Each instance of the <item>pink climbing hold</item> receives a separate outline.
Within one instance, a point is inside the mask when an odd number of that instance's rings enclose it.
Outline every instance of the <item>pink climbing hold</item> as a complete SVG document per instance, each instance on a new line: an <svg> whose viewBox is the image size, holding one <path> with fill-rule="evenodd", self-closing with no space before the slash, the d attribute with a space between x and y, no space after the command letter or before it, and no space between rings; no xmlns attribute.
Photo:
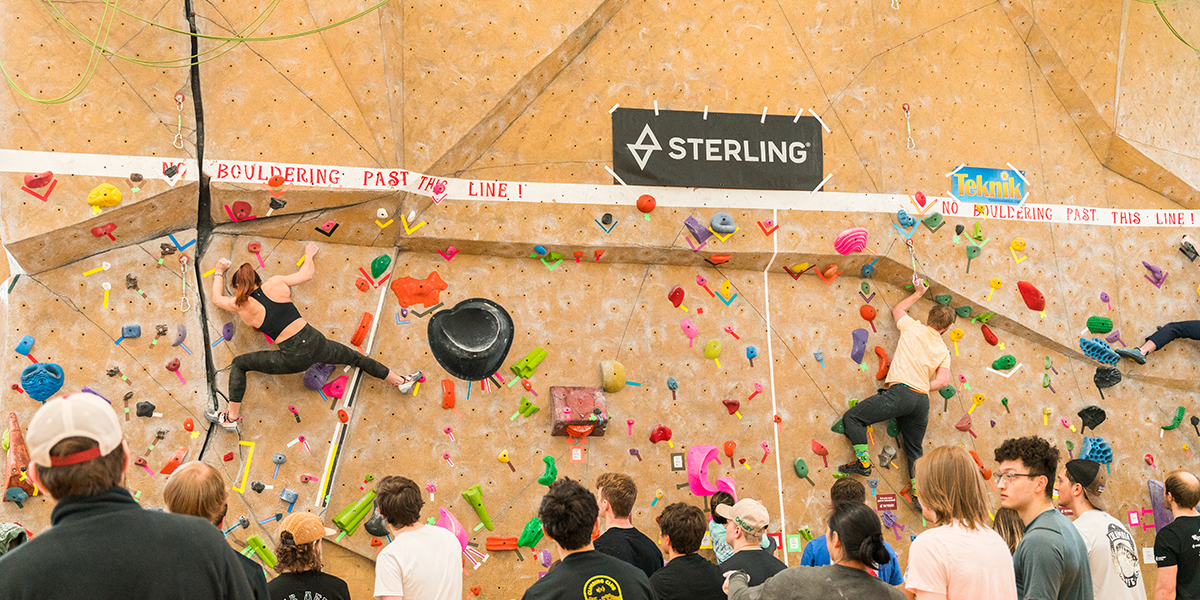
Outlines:
<svg viewBox="0 0 1200 600"><path fill-rule="evenodd" d="M322 391L326 396L339 399L343 397L348 380L347 376L343 375L330 382L323 386Z"/></svg>
<svg viewBox="0 0 1200 600"><path fill-rule="evenodd" d="M858 227L848 229L838 234L834 242L835 250L842 255L847 255L853 252L858 252L863 250L866 246L868 235L868 231L864 228Z"/></svg>
<svg viewBox="0 0 1200 600"><path fill-rule="evenodd" d="M737 501L737 497L734 480L728 477L718 478L715 487L708 479L708 466L710 462L718 461L718 448L713 445L697 445L689 448L687 455L687 471L689 488L692 494L699 496L708 496L720 491L728 493Z"/></svg>

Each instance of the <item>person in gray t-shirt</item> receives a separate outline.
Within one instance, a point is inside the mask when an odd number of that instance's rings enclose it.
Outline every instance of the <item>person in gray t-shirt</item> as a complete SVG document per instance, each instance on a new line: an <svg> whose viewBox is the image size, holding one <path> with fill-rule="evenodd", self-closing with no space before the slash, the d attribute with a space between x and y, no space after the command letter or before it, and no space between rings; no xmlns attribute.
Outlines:
<svg viewBox="0 0 1200 600"><path fill-rule="evenodd" d="M1086 545L1072 522L1054 508L1051 498L1053 480L1057 471L1058 451L1042 438L1032 436L1006 440L995 452L998 469L996 480L1002 507L1015 510L1026 525L1025 533L1013 556L1018 596L1019 600L1094 600Z"/></svg>

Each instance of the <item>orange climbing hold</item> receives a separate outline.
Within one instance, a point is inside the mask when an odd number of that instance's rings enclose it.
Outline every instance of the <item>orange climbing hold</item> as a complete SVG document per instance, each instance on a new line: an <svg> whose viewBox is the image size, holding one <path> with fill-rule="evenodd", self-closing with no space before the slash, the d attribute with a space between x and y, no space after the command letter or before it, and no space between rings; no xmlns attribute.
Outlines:
<svg viewBox="0 0 1200 600"><path fill-rule="evenodd" d="M887 375L890 369L890 358L885 350L880 346L876 346L874 350L880 361L878 370L876 374L876 379L882 381Z"/></svg>
<svg viewBox="0 0 1200 600"><path fill-rule="evenodd" d="M9 413L9 447L6 462L6 490L15 487L21 488L27 495L32 496L36 495L36 490L30 478L24 474L30 462L29 452L24 440L16 413ZM7 494L3 501L9 501Z"/></svg>
<svg viewBox="0 0 1200 600"><path fill-rule="evenodd" d="M440 292L447 289L447 285L434 270L427 278L418 280L411 277L405 277L394 279L390 288L396 295L401 307L407 308L419 303L428 308L440 303Z"/></svg>

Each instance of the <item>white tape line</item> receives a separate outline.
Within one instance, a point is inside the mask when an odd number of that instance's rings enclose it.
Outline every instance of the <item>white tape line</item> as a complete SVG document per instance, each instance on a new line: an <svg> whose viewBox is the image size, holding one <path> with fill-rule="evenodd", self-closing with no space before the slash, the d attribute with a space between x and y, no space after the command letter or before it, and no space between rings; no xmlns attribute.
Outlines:
<svg viewBox="0 0 1200 600"><path fill-rule="evenodd" d="M765 124L765 119L767 115L768 110L768 106L764 106L764 111L763 109L762 115L760 119L760 124Z"/></svg>
<svg viewBox="0 0 1200 600"><path fill-rule="evenodd" d="M818 120L822 127L827 133L831 133L830 129L817 113L810 108L809 107L809 112Z"/></svg>
<svg viewBox="0 0 1200 600"><path fill-rule="evenodd" d="M953 175L966 166L965 163L961 163L950 172L944 176L949 177Z"/></svg>
<svg viewBox="0 0 1200 600"><path fill-rule="evenodd" d="M611 114L618 108L619 108L620 104L618 103L617 103L613 105L613 107L608 111L610 115Z"/></svg>
<svg viewBox="0 0 1200 600"><path fill-rule="evenodd" d="M772 235L773 251L771 258L763 272L764 305L766 320L767 348L768 352L767 357L769 369L769 385L771 392L772 416L778 414L778 402L776 393L773 354L769 277L769 272L778 253L778 235ZM785 506L784 502L779 439L779 424L773 422L774 432L774 446L777 477L777 485L780 510L780 531L784 533L786 542L787 532ZM774 209L773 214L773 221L775 226L779 225L778 209ZM784 547L784 560L786 566L789 562L788 551Z"/></svg>
<svg viewBox="0 0 1200 600"><path fill-rule="evenodd" d="M626 183L610 168L606 165L604 165L604 169L617 181L619 182L621 186L626 186Z"/></svg>
<svg viewBox="0 0 1200 600"><path fill-rule="evenodd" d="M1010 163L1005 163L1009 168L1028 185L1030 183L1021 172L1020 170L1015 167Z"/></svg>

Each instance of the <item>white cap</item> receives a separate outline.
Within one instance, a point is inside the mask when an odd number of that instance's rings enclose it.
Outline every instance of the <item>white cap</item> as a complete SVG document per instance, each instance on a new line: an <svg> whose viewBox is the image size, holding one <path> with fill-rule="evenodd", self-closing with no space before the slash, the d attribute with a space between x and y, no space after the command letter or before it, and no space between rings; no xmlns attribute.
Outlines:
<svg viewBox="0 0 1200 600"><path fill-rule="evenodd" d="M120 423L115 413L108 403L96 395L85 393L75 393L47 401L35 414L30 422L25 437L32 462L42 466L61 466L65 464L74 464L109 454L121 444L123 437ZM84 437L95 441L99 444L98 451L94 449L66 457L56 457L52 460L50 450L61 441L71 437Z"/></svg>

